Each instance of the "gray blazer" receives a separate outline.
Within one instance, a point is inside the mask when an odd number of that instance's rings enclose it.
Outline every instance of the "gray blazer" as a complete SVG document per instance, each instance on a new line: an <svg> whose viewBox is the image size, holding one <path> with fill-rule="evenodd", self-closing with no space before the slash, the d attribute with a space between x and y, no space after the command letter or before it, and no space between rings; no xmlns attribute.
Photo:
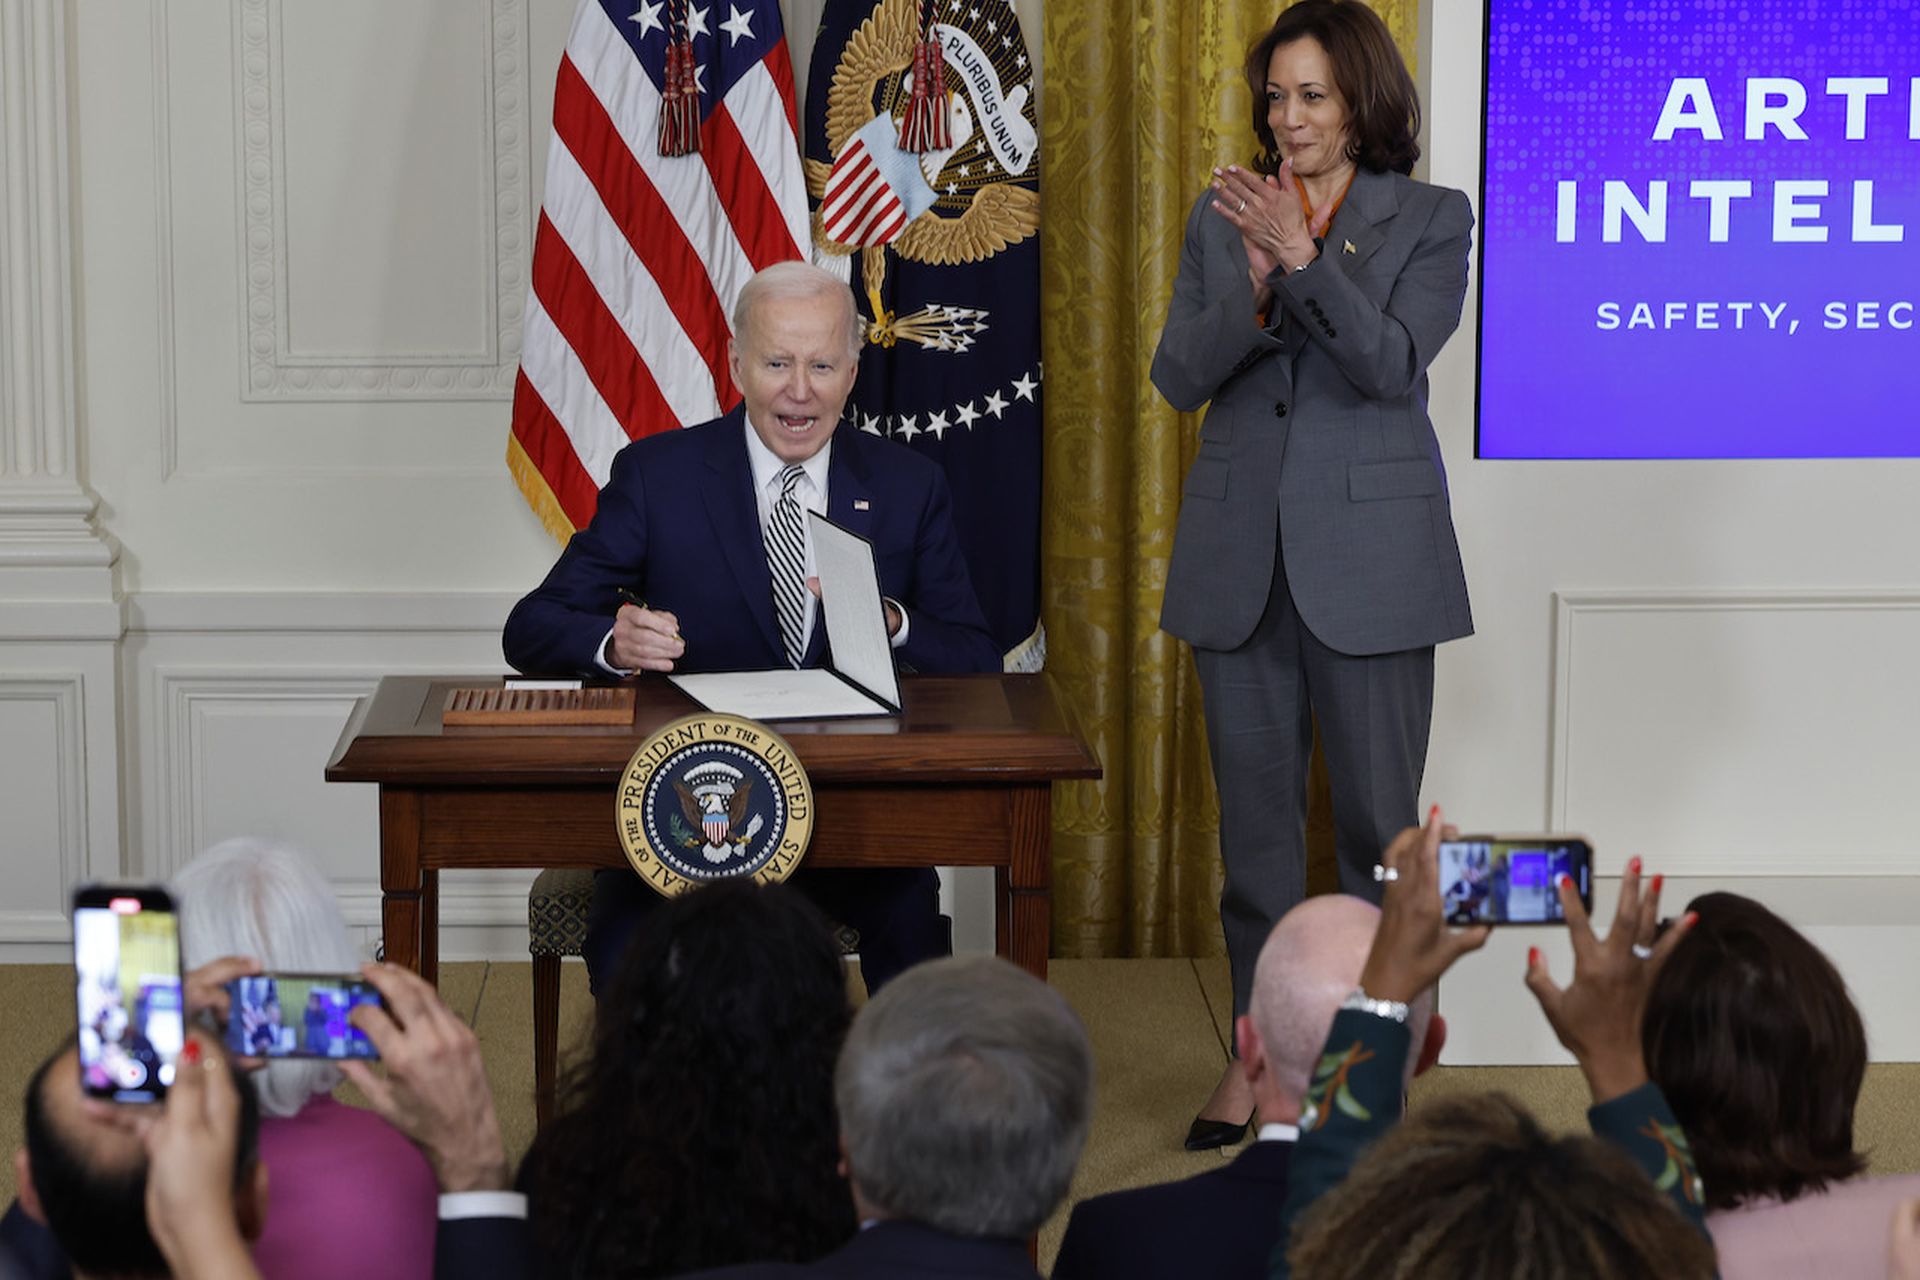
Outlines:
<svg viewBox="0 0 1920 1280"><path fill-rule="evenodd" d="M1188 218L1179 276L1151 372L1152 383L1175 408L1190 412L1211 401L1201 427L1198 453L1186 476L1160 626L1199 647L1227 651L1248 640L1264 611L1278 548L1299 614L1319 641L1344 654L1367 655L1419 648L1472 633L1471 616L1438 444L1427 412L1427 367L1459 322L1466 290L1466 264L1473 218L1466 195L1395 174L1359 172L1326 235L1320 257L1299 273L1276 272L1269 280L1277 301L1267 330L1258 326L1241 234L1201 196Z"/></svg>

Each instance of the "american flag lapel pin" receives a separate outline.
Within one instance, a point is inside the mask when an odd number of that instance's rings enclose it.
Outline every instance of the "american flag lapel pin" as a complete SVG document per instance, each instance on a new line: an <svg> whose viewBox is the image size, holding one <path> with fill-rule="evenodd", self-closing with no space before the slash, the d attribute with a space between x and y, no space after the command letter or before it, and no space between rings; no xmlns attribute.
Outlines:
<svg viewBox="0 0 1920 1280"><path fill-rule="evenodd" d="M865 499L855 499L853 503L853 510L858 511L868 511L870 508L870 502Z"/></svg>

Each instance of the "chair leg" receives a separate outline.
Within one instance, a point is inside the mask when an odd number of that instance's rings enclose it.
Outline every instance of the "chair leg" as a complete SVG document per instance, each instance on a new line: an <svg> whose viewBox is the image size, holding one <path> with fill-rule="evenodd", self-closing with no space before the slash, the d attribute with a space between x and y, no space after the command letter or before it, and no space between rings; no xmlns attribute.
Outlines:
<svg viewBox="0 0 1920 1280"><path fill-rule="evenodd" d="M534 955L532 959L536 1125L543 1129L550 1117L554 1103L556 1083L560 972L560 957L553 955Z"/></svg>

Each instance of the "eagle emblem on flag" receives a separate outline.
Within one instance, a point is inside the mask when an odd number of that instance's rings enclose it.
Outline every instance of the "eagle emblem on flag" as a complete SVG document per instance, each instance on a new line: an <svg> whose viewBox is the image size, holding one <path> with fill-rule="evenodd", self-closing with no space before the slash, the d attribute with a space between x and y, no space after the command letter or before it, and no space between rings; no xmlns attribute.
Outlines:
<svg viewBox="0 0 1920 1280"><path fill-rule="evenodd" d="M809 193L819 204L813 216L816 253L830 260L861 253L862 283L875 308L868 339L884 347L906 340L932 350L965 350L989 319L984 309L929 306L909 316L894 316L879 303L888 250L910 261L945 267L980 262L1038 232L1037 134L1027 115L1031 76L1023 45L987 6L954 7L930 28L956 89L947 96L948 144L922 153L905 150L898 143L901 125L892 110L911 99L920 6L915 0L884 0L851 33L838 60L827 95L826 131L834 160L806 162Z"/></svg>

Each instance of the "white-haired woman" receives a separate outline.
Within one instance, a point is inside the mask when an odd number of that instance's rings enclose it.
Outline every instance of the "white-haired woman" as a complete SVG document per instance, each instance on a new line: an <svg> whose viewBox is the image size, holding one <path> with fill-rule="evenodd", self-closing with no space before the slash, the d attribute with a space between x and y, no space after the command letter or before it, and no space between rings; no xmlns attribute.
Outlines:
<svg viewBox="0 0 1920 1280"><path fill-rule="evenodd" d="M343 1077L330 1061L275 1060L253 1076L263 1116L259 1150L271 1178L271 1208L254 1256L266 1280L295 1280L346 1275L411 1279L431 1276L438 1190L428 1162L408 1140L372 1112L342 1104L330 1096ZM251 957L267 972L356 973L360 960L330 886L310 861L288 846L248 837L215 844L182 870L174 880L185 965L195 969L225 955Z"/></svg>

